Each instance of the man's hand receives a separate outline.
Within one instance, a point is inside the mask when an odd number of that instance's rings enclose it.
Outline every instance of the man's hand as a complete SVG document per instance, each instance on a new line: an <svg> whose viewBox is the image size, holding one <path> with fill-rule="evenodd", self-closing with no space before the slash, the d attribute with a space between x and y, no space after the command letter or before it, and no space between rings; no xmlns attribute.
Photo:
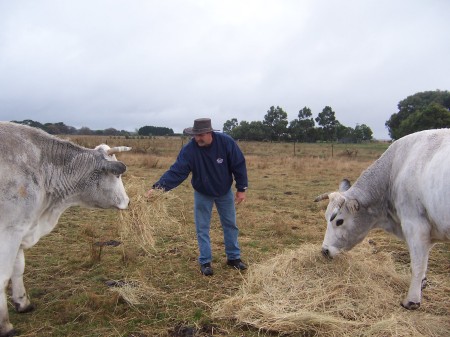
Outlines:
<svg viewBox="0 0 450 337"><path fill-rule="evenodd" d="M235 197L235 202L237 205L244 201L246 198L246 194L245 192L241 192L237 191Z"/></svg>

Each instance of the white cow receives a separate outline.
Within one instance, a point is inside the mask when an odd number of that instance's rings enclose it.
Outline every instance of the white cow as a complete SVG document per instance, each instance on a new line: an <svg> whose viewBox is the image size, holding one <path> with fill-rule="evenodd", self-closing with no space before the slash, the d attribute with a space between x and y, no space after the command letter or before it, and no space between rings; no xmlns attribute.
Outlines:
<svg viewBox="0 0 450 337"><path fill-rule="evenodd" d="M409 249L412 275L408 294L401 304L408 309L417 309L420 305L422 288L426 285L426 274L429 253L435 242L450 240L450 160L450 129L421 131L404 137L394 142L377 161L362 173L353 186L345 179L340 185L340 191L319 196L315 201L330 199L325 215L327 227L322 247L323 254L331 258L342 251L349 250L362 241L372 228L381 228L406 241Z"/></svg>
<svg viewBox="0 0 450 337"><path fill-rule="evenodd" d="M9 281L11 279L12 299L18 312L27 312L33 309L26 292L23 282L23 275L25 263L23 250L36 244L41 237L51 232L56 225L61 214L69 207L77 205L86 207L127 209L129 201L120 176L126 171L126 166L115 159L114 152L131 150L127 147L110 148L103 144L94 149L87 149L52 136L36 128L7 122L0 122L0 337L15 336L15 331L9 320L7 305L6 290Z"/></svg>

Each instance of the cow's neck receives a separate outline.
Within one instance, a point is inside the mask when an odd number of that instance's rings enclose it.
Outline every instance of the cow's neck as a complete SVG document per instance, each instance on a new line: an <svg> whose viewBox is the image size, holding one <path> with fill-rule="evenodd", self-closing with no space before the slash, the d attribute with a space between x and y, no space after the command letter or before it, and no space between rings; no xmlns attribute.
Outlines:
<svg viewBox="0 0 450 337"><path fill-rule="evenodd" d="M54 202L62 202L66 201L71 202L67 199L72 199L77 192L83 189L85 184L89 183L88 177L95 168L95 160L92 154L89 150L82 150L68 142L61 142L55 141L48 150L48 155L50 159L42 164L42 168L46 174L45 189L49 198Z"/></svg>
<svg viewBox="0 0 450 337"><path fill-rule="evenodd" d="M364 207L380 207L387 212L388 208L388 203L390 184L390 178L392 162L392 152L388 149L384 154L363 172L353 186L357 196L357 198Z"/></svg>
<svg viewBox="0 0 450 337"><path fill-rule="evenodd" d="M367 169L362 174L352 187L354 196L359 200L361 204L372 212L376 214L377 221L371 225L375 228L380 228L395 235L400 238L403 238L399 221L397 217L395 207L394 208L391 201L391 186L392 158L394 154L391 148L389 149Z"/></svg>

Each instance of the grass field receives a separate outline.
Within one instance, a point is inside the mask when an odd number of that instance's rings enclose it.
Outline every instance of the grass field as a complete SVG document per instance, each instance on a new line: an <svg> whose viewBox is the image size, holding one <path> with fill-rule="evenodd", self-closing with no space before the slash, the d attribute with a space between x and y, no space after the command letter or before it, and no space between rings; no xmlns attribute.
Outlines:
<svg viewBox="0 0 450 337"><path fill-rule="evenodd" d="M277 332L269 332L235 320L214 318L212 313L217 303L240 293L242 285L247 282L247 271L240 273L226 267L221 230L216 211L213 213L212 234L214 277L200 276L197 260L197 246L193 221L193 192L188 180L176 189L147 202L141 197L172 163L187 138L126 139L99 137L79 137L71 140L91 148L101 143L132 146L133 152L119 154L117 158L127 164L129 171L122 177L131 201L130 210L122 211L70 208L61 218L57 228L26 253L25 282L36 310L27 314L16 314L10 305L10 319L22 336L173 336L278 336ZM237 210L242 257L251 269L290 250L298 249L307 244L321 244L325 230L324 211L327 203L313 203L314 198L321 193L336 190L339 182L343 177L355 181L362 171L381 155L388 145L384 143L354 145L338 144L303 144L239 142L240 146L246 156L249 176L249 188L246 201ZM430 255L428 278L432 286L425 290L421 310L407 313L419 322L431 314L442 316L440 331L450 331L450 307L448 293L450 289L450 244L437 244ZM406 245L382 231L374 231L367 238L376 242L377 250L392 253L399 271L410 268ZM135 236L124 225L139 205L144 213L134 220L142 236ZM397 292L394 302L399 303L405 293Z"/></svg>

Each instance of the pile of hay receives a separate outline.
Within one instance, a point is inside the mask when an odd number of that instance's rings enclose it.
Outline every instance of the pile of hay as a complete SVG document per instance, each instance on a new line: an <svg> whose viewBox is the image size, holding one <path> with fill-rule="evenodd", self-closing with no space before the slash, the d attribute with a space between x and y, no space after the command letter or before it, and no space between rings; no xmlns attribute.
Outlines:
<svg viewBox="0 0 450 337"><path fill-rule="evenodd" d="M175 203L180 203L179 198L170 192L165 192L156 189L149 199L144 194L148 191L142 189L142 185L137 182L131 183L126 186L127 193L130 198L130 203L129 208L121 213L121 221L119 230L122 241L126 243L135 245L149 254L154 249L155 241L155 232L160 228L169 227L174 224L179 225L178 219L172 216L169 211L169 207Z"/></svg>
<svg viewBox="0 0 450 337"><path fill-rule="evenodd" d="M145 282L141 279L128 279L124 281L118 281L114 284L110 286L110 291L117 293L121 298L131 306L136 306L142 304L147 304L152 301L160 295L160 291L159 291L153 286L147 282Z"/></svg>
<svg viewBox="0 0 450 337"><path fill-rule="evenodd" d="M245 281L236 295L220 302L215 306L213 314L215 318L233 320L240 324L253 326L260 330L276 332L280 334L296 334L310 336L439 336L448 335L450 327L449 316L439 316L427 314L422 311L411 312L401 308L399 304L402 297L406 294L409 283L409 274L402 274L396 271L393 260L389 254L380 252L373 254L369 245L361 245L350 252L332 260L322 257L319 245L306 245L297 250L286 252L262 264L251 266Z"/></svg>

